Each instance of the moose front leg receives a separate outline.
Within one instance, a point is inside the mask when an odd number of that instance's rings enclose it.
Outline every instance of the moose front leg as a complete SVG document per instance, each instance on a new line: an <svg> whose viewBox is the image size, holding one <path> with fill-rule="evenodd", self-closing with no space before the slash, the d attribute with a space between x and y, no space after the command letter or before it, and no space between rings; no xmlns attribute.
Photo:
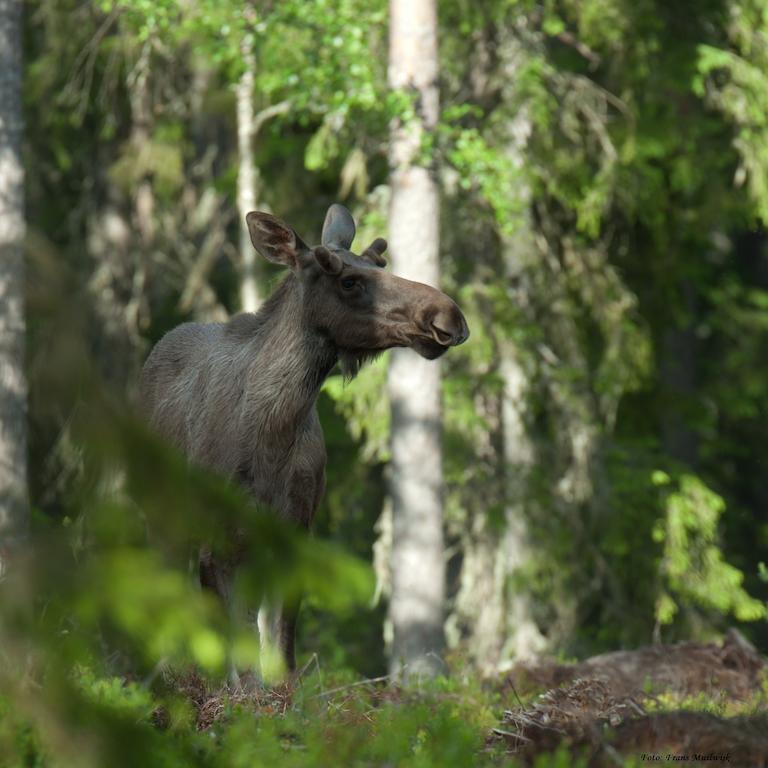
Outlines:
<svg viewBox="0 0 768 768"><path fill-rule="evenodd" d="M234 584L236 568L235 562L230 559L215 554L209 549L205 547L200 549L199 564L199 575L201 587L214 593L220 601L233 626L242 621L244 612L235 595ZM227 662L227 681L231 687L237 689L261 687L261 676L258 669L238 670L230 655ZM252 623L256 632L258 632L257 623L254 615Z"/></svg>
<svg viewBox="0 0 768 768"><path fill-rule="evenodd" d="M317 415L314 411L310 414L307 426L295 448L294 460L301 470L296 472L291 479L288 493L279 508L279 516L295 525L302 535L308 531L325 490L325 449ZM259 612L259 627L262 651L278 651L287 672L292 675L296 669L296 631L302 598L301 594L293 594L265 602Z"/></svg>
<svg viewBox="0 0 768 768"><path fill-rule="evenodd" d="M233 569L227 566L226 562L216 555L207 547L202 547L199 556L199 578L201 587L213 593L219 600L226 613L231 617L233 600ZM229 684L234 687L239 687L240 683L239 676L231 659L228 659L228 665L227 676Z"/></svg>

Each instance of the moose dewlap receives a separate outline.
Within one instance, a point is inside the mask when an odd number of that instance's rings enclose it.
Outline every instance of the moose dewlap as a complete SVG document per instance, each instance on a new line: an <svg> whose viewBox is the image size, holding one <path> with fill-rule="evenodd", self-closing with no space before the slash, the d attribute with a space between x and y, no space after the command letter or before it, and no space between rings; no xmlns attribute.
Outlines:
<svg viewBox="0 0 768 768"><path fill-rule="evenodd" d="M252 212L246 218L253 246L264 258L288 268L288 276L256 314L239 314L226 323L186 323L172 330L154 347L142 371L140 393L142 407L156 430L180 448L192 462L212 469L239 483L260 503L300 526L309 527L324 492L326 456L323 434L315 403L323 380L338 362L345 374L352 377L364 362L391 347L409 347L428 360L438 358L450 347L463 343L470 336L465 318L455 302L436 288L394 276L384 270L386 242L379 237L359 255L350 251L356 228L348 209L333 204L326 215L320 245L309 247L292 228L268 213ZM236 562L204 548L200 557L200 582L228 603ZM288 669L295 669L294 639L298 605L284 606L275 620L275 637Z"/></svg>

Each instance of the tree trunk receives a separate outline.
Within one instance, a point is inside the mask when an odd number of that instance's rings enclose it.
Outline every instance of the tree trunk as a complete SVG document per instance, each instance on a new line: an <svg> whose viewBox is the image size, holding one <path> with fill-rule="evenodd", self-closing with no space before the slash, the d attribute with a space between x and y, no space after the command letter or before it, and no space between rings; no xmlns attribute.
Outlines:
<svg viewBox="0 0 768 768"><path fill-rule="evenodd" d="M256 133L253 100L256 64L252 31L247 31L240 46L244 70L237 84L236 95L238 150L237 202L239 218L239 246L241 269L240 296L242 311L256 312L261 304L258 279L258 266L257 255L252 245L245 220L246 214L257 208L257 170L254 163L253 144ZM246 4L246 16L249 21L253 21L254 11L252 4Z"/></svg>
<svg viewBox="0 0 768 768"><path fill-rule="evenodd" d="M5 571L10 552L26 535L28 522L27 473L27 386L25 372L24 256L24 177L21 142L23 130L21 96L22 70L21 47L22 0L0 0L0 576Z"/></svg>
<svg viewBox="0 0 768 768"><path fill-rule="evenodd" d="M419 358L410 350L393 350L388 377L392 414L391 490L393 505L392 585L389 615L392 627L391 672L398 677L414 677L433 674L441 669L440 653L443 646L443 621L445 582L442 509L442 461L439 363ZM434 130L438 117L438 92L437 13L435 0L390 0L390 24L389 83L392 88L413 93L417 115L412 119L393 123L391 142L391 175L390 244L393 272L410 279L434 285L439 283L438 243L439 208L438 191L433 169L424 165L420 153L425 134Z"/></svg>
<svg viewBox="0 0 768 768"><path fill-rule="evenodd" d="M146 294L148 276L155 239L155 199L151 175L146 169L136 188L133 209L134 225L138 234L138 247L133 268L131 295L126 308L127 330L137 350L141 343L141 331L148 325L149 317ZM131 110L131 133L130 140L137 157L145 153L151 140L153 119L150 81L152 58L152 45L148 40L143 47L136 65L128 80Z"/></svg>
<svg viewBox="0 0 768 768"><path fill-rule="evenodd" d="M501 397L501 412L505 513L505 528L500 545L506 613L504 629L505 641L499 661L528 659L543 651L547 644L534 619L530 590L521 578L535 557L528 534L533 502L529 486L535 459L529 412L532 367L525 365L524 352L511 338L501 341L499 371L504 382ZM529 115L522 109L511 123L507 154L520 176L517 192L521 213L515 236L502 236L502 254L505 277L510 287L510 298L521 312L531 311L533 283L530 277L531 261L535 260L534 225L531 214L531 190L525 179L526 150L532 127ZM525 54L521 47L512 42L503 58L508 78L516 87Z"/></svg>
<svg viewBox="0 0 768 768"><path fill-rule="evenodd" d="M503 383L501 391L484 417L495 433L488 460L497 463L499 480L496 493L504 509L503 526L494 525L488 514L479 513L470 520L463 544L462 569L452 622L459 631L455 639L464 645L472 662L486 675L495 674L510 661L531 658L543 650L546 643L534 619L530 590L525 580L534 556L528 529L535 502L530 491L530 475L535 459L529 412L532 365L526 361L526 352L516 341L501 334L498 340L498 373ZM530 192L522 179L517 189L522 214L513 235L502 235L501 258L509 301L522 313L530 308L532 287L528 274L535 251L532 222L528 213ZM517 168L522 167L524 143L513 142L507 150ZM521 115L517 122L529 121ZM492 315L486 322L494 323Z"/></svg>
<svg viewBox="0 0 768 768"><path fill-rule="evenodd" d="M129 206L110 177L108 169L112 161L106 148L96 148L96 175L101 174L90 202L87 223L87 247L93 266L88 285L99 321L98 348L94 359L106 384L123 392L127 384L129 392L137 380L142 358L143 333L150 320L148 294L154 251L156 247L156 205L151 174L147 167L147 155L152 135L153 118L151 82L152 42L148 40L143 43L134 66L127 72L125 84L130 106L130 149L143 173L137 180Z"/></svg>
<svg viewBox="0 0 768 768"><path fill-rule="evenodd" d="M519 579L534 558L528 530L528 522L531 511L531 495L529 489L529 478L534 462L534 451L527 416L529 397L529 375L515 346L509 340L501 348L500 372L504 382L502 397L502 421L505 486L505 527L499 548L502 564L497 570L502 570L501 587L504 591L506 612L504 631L505 641L499 661L528 659L545 650L546 642L534 619L529 588Z"/></svg>

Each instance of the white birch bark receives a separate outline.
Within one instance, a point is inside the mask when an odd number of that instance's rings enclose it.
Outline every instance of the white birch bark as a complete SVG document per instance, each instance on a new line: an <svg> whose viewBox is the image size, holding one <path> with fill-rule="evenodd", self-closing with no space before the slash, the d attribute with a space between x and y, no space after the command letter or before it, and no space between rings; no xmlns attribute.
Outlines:
<svg viewBox="0 0 768 768"><path fill-rule="evenodd" d="M533 556L528 529L528 517L531 513L531 496L527 487L534 461L533 444L526 417L529 399L529 376L517 350L510 341L502 345L500 372L504 382L502 405L503 452L505 480L505 529L500 545L501 562L496 565L496 580L504 591L506 612L503 630L506 639L502 648L500 661L529 659L544 650L546 643L533 617L530 591L519 576L523 575Z"/></svg>
<svg viewBox="0 0 768 768"><path fill-rule="evenodd" d="M393 350L387 379L392 411L392 434L391 491L393 504L392 583L389 614L392 630L391 671L395 676L411 678L434 674L441 669L445 583L442 508L442 463L440 385L440 364L420 358L410 350ZM437 12L435 0L390 0L389 87L413 93L417 116L409 121L395 121L391 139L391 198L389 240L393 271L406 278L434 285L439 284L439 198L433 170L421 163L420 152L425 133L434 129L438 118L438 89Z"/></svg>
<svg viewBox="0 0 768 768"><path fill-rule="evenodd" d="M261 304L258 280L258 265L256 252L252 246L245 219L247 213L257 208L257 170L255 166L253 142L255 138L254 93L256 64L253 35L250 31L245 34L240 48L244 67L236 88L237 133L238 149L237 202L239 221L239 247L241 271L240 286L240 296L241 310L248 312L256 312ZM249 19L253 20L253 8L248 4L246 10Z"/></svg>
<svg viewBox="0 0 768 768"><path fill-rule="evenodd" d="M528 525L533 503L529 489L530 474L535 462L533 438L528 417L532 371L525 364L523 353L511 339L506 339L500 346L500 371L503 381L501 412L505 485L505 529L501 543L502 563L496 567L503 572L506 610L504 632L506 640L502 649L500 661L529 659L544 650L546 642L534 619L530 590L525 586L524 575L533 557ZM525 177L526 149L532 129L530 118L525 110L521 110L511 124L507 155L519 175L518 194L521 212L517 234L502 238L502 253L505 275L512 292L511 300L524 311L531 303L532 281L526 277L536 258L533 223L531 219L531 191ZM515 83L525 55L520 46L511 41L503 58L510 81Z"/></svg>
<svg viewBox="0 0 768 768"><path fill-rule="evenodd" d="M26 536L28 523L27 470L27 384L25 370L24 254L23 245L25 230L24 207L24 175L21 144L23 127L21 97L22 71L21 43L22 31L22 0L0 0L0 577L7 567L9 557L13 550Z"/></svg>

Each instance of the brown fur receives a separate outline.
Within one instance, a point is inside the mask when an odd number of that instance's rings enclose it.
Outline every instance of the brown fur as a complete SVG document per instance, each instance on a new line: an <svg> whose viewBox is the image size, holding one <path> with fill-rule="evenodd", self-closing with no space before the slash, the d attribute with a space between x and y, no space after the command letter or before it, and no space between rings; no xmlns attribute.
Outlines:
<svg viewBox="0 0 768 768"><path fill-rule="evenodd" d="M467 325L456 304L435 288L394 277L378 267L383 240L359 258L347 250L354 235L354 225L346 209L332 205L324 227L323 245L310 250L289 227L268 214L250 213L247 220L255 247L266 257L293 270L256 314L241 314L222 324L185 323L170 332L154 347L142 371L140 394L142 405L155 428L184 452L191 462L213 469L243 485L258 502L265 504L282 517L305 528L310 525L325 488L326 450L315 404L322 382L338 361L346 375L353 376L365 360L392 346L411 346L430 360L468 337ZM233 567L206 550L201 557L201 581L228 602ZM294 635L296 607L280 616L278 638L288 669L294 669Z"/></svg>

